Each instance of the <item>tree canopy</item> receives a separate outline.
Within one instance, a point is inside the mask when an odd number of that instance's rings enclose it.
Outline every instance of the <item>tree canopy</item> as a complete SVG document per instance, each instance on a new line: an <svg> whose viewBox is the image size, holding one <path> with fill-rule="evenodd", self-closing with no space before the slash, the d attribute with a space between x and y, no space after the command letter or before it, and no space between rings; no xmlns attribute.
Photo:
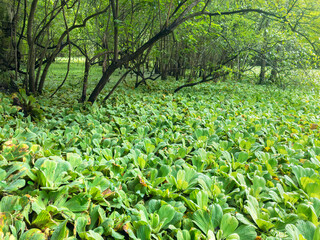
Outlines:
<svg viewBox="0 0 320 240"><path fill-rule="evenodd" d="M260 66L260 73L257 81L261 84L268 82L283 84L285 77L287 82L293 69L305 69L317 67L319 52L319 1L279 0L275 1L201 0L192 1L164 0L138 0L125 1L119 0L101 1L79 0L43 0L16 0L5 1L1 8L0 62L2 71L12 70L16 72L15 77L11 81L15 86L19 74L24 75L23 86L29 94L41 94L50 82L47 78L48 70L57 57L82 57L86 59L82 94L79 101L86 101L87 97L88 74L92 65L97 64L103 66L100 80L96 84L89 96L88 101L94 102L109 81L110 77L118 69L126 69L114 87L113 91L103 99L107 99L130 72L136 75L136 87L151 80L164 79L171 75L177 79L184 79L177 91L183 88L218 79L233 74L238 80L255 66ZM69 71L61 82L61 87L67 80Z"/></svg>

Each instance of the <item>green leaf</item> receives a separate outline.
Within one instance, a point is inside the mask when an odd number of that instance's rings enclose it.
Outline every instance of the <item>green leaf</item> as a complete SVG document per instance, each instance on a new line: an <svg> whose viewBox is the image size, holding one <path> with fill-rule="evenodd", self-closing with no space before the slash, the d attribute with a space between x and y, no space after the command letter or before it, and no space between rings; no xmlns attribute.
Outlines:
<svg viewBox="0 0 320 240"><path fill-rule="evenodd" d="M33 228L33 229L28 230L27 232L23 233L20 239L21 240L46 240L47 238L45 234L43 233L38 229Z"/></svg>
<svg viewBox="0 0 320 240"><path fill-rule="evenodd" d="M103 240L103 237L98 233L92 230L89 230L89 231L85 233L85 239L88 240Z"/></svg>
<svg viewBox="0 0 320 240"><path fill-rule="evenodd" d="M301 240L300 236L302 235L300 234L298 229L297 228L297 227L292 224L288 224L288 226L287 224L285 228L286 230L286 231L290 237L290 239L295 240Z"/></svg>
<svg viewBox="0 0 320 240"><path fill-rule="evenodd" d="M238 226L238 220L234 217L230 215L232 214L226 213L228 214L224 214L221 221L220 228L223 232L223 237L226 237L233 233Z"/></svg>
<svg viewBox="0 0 320 240"><path fill-rule="evenodd" d="M68 234L68 230L66 226L67 224L67 220L66 220L59 224L59 225L54 231L51 237L51 240L62 240L66 238Z"/></svg>
<svg viewBox="0 0 320 240"><path fill-rule="evenodd" d="M313 207L310 205L305 204L301 203L303 204L298 205L297 209L297 213L300 218L302 219L311 221L313 224L318 225L318 217L315 212Z"/></svg>
<svg viewBox="0 0 320 240"><path fill-rule="evenodd" d="M138 157L137 160L139 165L141 169L144 169L146 162L142 157Z"/></svg>
<svg viewBox="0 0 320 240"><path fill-rule="evenodd" d="M6 171L0 168L0 181L6 180L5 179L7 174Z"/></svg>
<svg viewBox="0 0 320 240"><path fill-rule="evenodd" d="M259 214L259 209L260 209L258 201L253 197L250 195L249 194L247 202L247 206L245 206L245 208L249 213L254 221L256 222L257 218L258 220Z"/></svg>
<svg viewBox="0 0 320 240"><path fill-rule="evenodd" d="M189 231L185 230L179 230L177 234L177 240L191 240L191 237Z"/></svg>
<svg viewBox="0 0 320 240"><path fill-rule="evenodd" d="M180 148L178 151L179 157L183 159L183 157L184 159L187 153L187 149L184 147Z"/></svg>
<svg viewBox="0 0 320 240"><path fill-rule="evenodd" d="M263 177L255 176L254 175L253 181L252 179L253 183L252 187L254 192L253 191L253 196L258 197L261 191L265 188L266 182L264 178Z"/></svg>
<svg viewBox="0 0 320 240"><path fill-rule="evenodd" d="M67 161L71 164L72 168L75 169L82 164L82 160L80 155L75 153L67 153L66 157Z"/></svg>
<svg viewBox="0 0 320 240"><path fill-rule="evenodd" d="M200 208L201 209L202 209L206 210L208 205L209 197L207 192L205 191L199 191L197 194L197 203Z"/></svg>
<svg viewBox="0 0 320 240"><path fill-rule="evenodd" d="M137 237L142 240L147 240L151 239L151 229L149 225L145 222L141 221L138 222L137 231Z"/></svg>
<svg viewBox="0 0 320 240"><path fill-rule="evenodd" d="M88 210L90 204L90 200L89 196L85 193L82 193L78 195L73 197L69 200L66 202L64 206L70 210L70 211L75 212L83 212L87 210Z"/></svg>
<svg viewBox="0 0 320 240"><path fill-rule="evenodd" d="M14 211L17 205L20 205L20 203L19 203L21 199L19 196L3 196L0 202L0 212L4 212L4 213L8 212L9 213Z"/></svg>
<svg viewBox="0 0 320 240"><path fill-rule="evenodd" d="M298 229L300 234L305 238L308 240L313 240L314 234L316 230L316 228L314 224L312 222L299 220L296 225L297 229Z"/></svg>
<svg viewBox="0 0 320 240"><path fill-rule="evenodd" d="M150 214L150 225L151 229L157 229L159 226L161 229L162 224L160 224L160 218L158 214L156 213L152 214Z"/></svg>
<svg viewBox="0 0 320 240"><path fill-rule="evenodd" d="M210 230L214 232L216 227L219 226L222 218L223 213L221 208L220 205L214 204L209 207L209 212L205 211L201 209L196 211L193 215L192 218L193 218L193 222L198 226L203 233L207 235L208 231Z"/></svg>
<svg viewBox="0 0 320 240"><path fill-rule="evenodd" d="M67 176L67 171L71 170L71 166L69 162L65 161L58 157L53 158L52 156L53 160L45 159L47 158L42 158L38 159L35 163L35 168L36 166L39 170L37 172L38 179L37 180L40 185L40 186L45 187L49 189L53 189L59 186L63 183L69 178L71 177Z"/></svg>
<svg viewBox="0 0 320 240"><path fill-rule="evenodd" d="M34 225L41 229L44 228L48 228L56 224L52 221L50 213L44 210L42 210L38 215L36 218L32 223L32 225Z"/></svg>
<svg viewBox="0 0 320 240"><path fill-rule="evenodd" d="M17 179L17 180L10 183L3 189L5 192L9 192L16 191L19 189L23 188L25 186L26 182L24 179Z"/></svg>
<svg viewBox="0 0 320 240"><path fill-rule="evenodd" d="M121 234L112 229L112 233L111 236L115 239L124 239L124 236Z"/></svg>
<svg viewBox="0 0 320 240"><path fill-rule="evenodd" d="M243 163L247 161L249 157L249 154L246 152L239 152L237 160L238 162Z"/></svg>
<svg viewBox="0 0 320 240"><path fill-rule="evenodd" d="M235 233L228 235L228 237L226 237L226 240L240 240L240 236L236 233Z"/></svg>
<svg viewBox="0 0 320 240"><path fill-rule="evenodd" d="M88 223L88 219L84 217L78 217L76 220L75 225L77 233L82 233L86 231L86 227Z"/></svg>
<svg viewBox="0 0 320 240"><path fill-rule="evenodd" d="M269 221L263 219L257 218L259 219L255 219L257 220L255 221L259 228L263 230L264 231L268 231L275 226L274 225L274 224Z"/></svg>
<svg viewBox="0 0 320 240"><path fill-rule="evenodd" d="M320 225L318 225L315 231L313 236L313 240L319 240L320 238Z"/></svg>
<svg viewBox="0 0 320 240"><path fill-rule="evenodd" d="M146 141L145 139L144 145L146 153L148 154L152 153L155 149L155 146L152 144L151 143L149 139L147 139Z"/></svg>
<svg viewBox="0 0 320 240"><path fill-rule="evenodd" d="M160 219L160 223L161 221L163 224L162 228L165 229L167 228L170 223L173 219L175 215L176 212L174 208L170 205L163 205L159 210L158 214Z"/></svg>
<svg viewBox="0 0 320 240"><path fill-rule="evenodd" d="M257 235L257 234L254 227L252 226L240 225L242 226L240 226L233 232L239 235L240 239L253 240L255 240Z"/></svg>

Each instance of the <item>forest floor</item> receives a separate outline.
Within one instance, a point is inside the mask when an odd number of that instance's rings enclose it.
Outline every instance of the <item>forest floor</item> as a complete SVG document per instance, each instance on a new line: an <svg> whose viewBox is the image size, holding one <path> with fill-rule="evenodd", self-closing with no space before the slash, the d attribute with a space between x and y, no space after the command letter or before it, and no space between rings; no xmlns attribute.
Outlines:
<svg viewBox="0 0 320 240"><path fill-rule="evenodd" d="M174 88L182 83L175 81L159 81L134 89L130 77L106 103L84 104L77 103L81 90L83 70L82 65L73 63L68 82L51 100L47 96L62 82L65 63L56 63L50 74L50 90L43 96L37 98L25 97L37 114L34 118L24 116L19 107L12 105L12 97L0 92L0 238L15 239L53 239L165 239L189 240L194 239L261 239L320 240L320 116L319 90L305 84L281 89L271 85L258 86L249 81L241 82L230 81L204 84L173 94ZM100 79L101 71L95 66L89 79L91 88ZM108 88L112 87L113 79Z"/></svg>

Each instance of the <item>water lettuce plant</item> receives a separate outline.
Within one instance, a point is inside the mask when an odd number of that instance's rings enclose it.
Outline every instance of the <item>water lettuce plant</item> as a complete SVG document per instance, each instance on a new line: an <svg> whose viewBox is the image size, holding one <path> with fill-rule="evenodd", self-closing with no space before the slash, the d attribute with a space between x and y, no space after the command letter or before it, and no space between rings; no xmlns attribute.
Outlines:
<svg viewBox="0 0 320 240"><path fill-rule="evenodd" d="M319 96L316 91L270 89L245 83L217 83L198 90L185 90L175 95L163 92L163 84L151 93L142 88L134 91L128 87L121 88L108 104L87 106L73 102L69 105L60 106L58 96L49 101L44 98L41 102L41 118L32 118L21 113L19 107L12 105L11 97L0 93L0 239L13 239L176 239L180 240L203 239L229 240L234 239L253 240L257 239L314 240L319 239L320 194L320 140L319 123L320 109Z"/></svg>

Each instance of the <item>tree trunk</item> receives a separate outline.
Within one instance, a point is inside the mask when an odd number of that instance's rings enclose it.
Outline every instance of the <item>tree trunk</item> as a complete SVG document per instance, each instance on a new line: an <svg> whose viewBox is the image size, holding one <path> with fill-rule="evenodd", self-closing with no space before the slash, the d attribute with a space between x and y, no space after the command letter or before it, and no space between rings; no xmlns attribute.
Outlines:
<svg viewBox="0 0 320 240"><path fill-rule="evenodd" d="M270 82L275 83L276 81L277 76L277 72L275 68L272 68L271 73L269 78Z"/></svg>
<svg viewBox="0 0 320 240"><path fill-rule="evenodd" d="M13 3L10 1L2 1L0 8L0 70L6 71L16 69L17 65L16 60L18 60L18 56L15 56L17 52L15 38L16 27L17 19L17 15L15 12L14 6L15 2Z"/></svg>
<svg viewBox="0 0 320 240"><path fill-rule="evenodd" d="M262 55L261 58L260 71L259 80L259 84L264 84L265 82L266 65L266 60L264 55Z"/></svg>
<svg viewBox="0 0 320 240"><path fill-rule="evenodd" d="M114 60L115 62L118 61L119 55L119 51L118 47L119 43L119 33L118 28L119 22L118 24L119 6L119 1L117 0L112 0L110 1L111 3L113 15L114 27Z"/></svg>
<svg viewBox="0 0 320 240"><path fill-rule="evenodd" d="M90 68L91 65L89 60L87 56L86 58L85 65L85 69L83 83L82 95L79 101L80 102L82 103L85 102L87 95L87 91L88 79Z"/></svg>
<svg viewBox="0 0 320 240"><path fill-rule="evenodd" d="M103 50L107 51L107 53L103 56L102 69L102 75L105 72L109 64L109 58L110 60L109 53L108 36L109 25L111 17L111 11L109 11L107 23L107 25L104 32L103 37L102 44Z"/></svg>
<svg viewBox="0 0 320 240"><path fill-rule="evenodd" d="M106 84L109 80L111 75L115 72L115 70L119 68L121 64L113 62L107 69L103 74L99 82L91 94L88 100L90 102L95 102L98 96L103 89Z"/></svg>
<svg viewBox="0 0 320 240"><path fill-rule="evenodd" d="M44 83L49 69L51 65L54 61L55 56L53 55L51 55L48 60L42 73L38 88L38 93L42 94L44 86Z"/></svg>
<svg viewBox="0 0 320 240"><path fill-rule="evenodd" d="M35 74L35 67L36 57L35 48L34 37L32 32L33 28L34 19L37 6L38 0L33 0L31 6L28 20L27 31L27 41L29 49L28 58L27 70L29 79L28 78L29 92L34 93L35 93L36 89L35 82L36 77Z"/></svg>

